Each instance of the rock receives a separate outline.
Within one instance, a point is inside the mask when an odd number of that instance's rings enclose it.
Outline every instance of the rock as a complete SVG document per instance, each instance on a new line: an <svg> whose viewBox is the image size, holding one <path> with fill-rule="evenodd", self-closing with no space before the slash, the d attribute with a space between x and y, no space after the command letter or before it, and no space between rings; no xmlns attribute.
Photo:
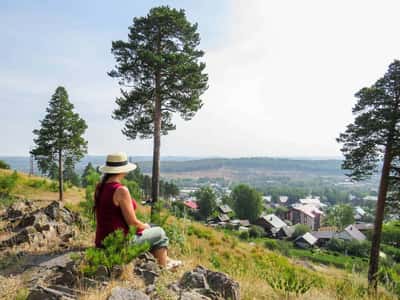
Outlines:
<svg viewBox="0 0 400 300"><path fill-rule="evenodd" d="M199 268L195 268L195 269L191 271L185 272L181 279L179 283L179 287L183 289L187 289L204 288L206 289L210 287L209 286L207 282L205 271L204 273L203 270Z"/></svg>
<svg viewBox="0 0 400 300"><path fill-rule="evenodd" d="M53 220L55 220L58 218L60 207L60 203L57 201L52 201L48 206L43 209L45 210L43 210L46 215Z"/></svg>
<svg viewBox="0 0 400 300"><path fill-rule="evenodd" d="M160 269L153 255L145 253L140 256L135 265L134 270L135 273L143 278L146 285L150 285L155 283L160 274Z"/></svg>
<svg viewBox="0 0 400 300"><path fill-rule="evenodd" d="M49 219L47 215L42 212L38 211L38 212L31 214L24 215L23 217L17 225L14 230L14 231L18 231L24 228L29 226L33 226L36 230L40 232L44 231L49 230L50 227L49 223Z"/></svg>
<svg viewBox="0 0 400 300"><path fill-rule="evenodd" d="M240 288L238 283L232 279L227 276L226 274L219 272L215 272L208 270L207 271L207 276L206 274L207 281L211 289L219 294L226 299L237 300L241 299L240 298Z"/></svg>
<svg viewBox="0 0 400 300"><path fill-rule="evenodd" d="M220 272L215 272L208 270L201 266L197 266L196 268L191 271L186 272L182 277L179 283L178 289L181 289L185 291L195 292L210 299L216 300L219 299L225 299L240 300L240 293L239 284L225 274ZM172 289L172 284L169 288ZM186 296L189 297L189 294Z"/></svg>
<svg viewBox="0 0 400 300"><path fill-rule="evenodd" d="M149 285L146 287L145 293L148 295L152 294L153 293L156 291L156 286L153 284Z"/></svg>
<svg viewBox="0 0 400 300"><path fill-rule="evenodd" d="M23 229L17 234L8 239L1 242L0 244L0 248L9 247L21 244L21 243L30 242L34 241L36 231L34 227L30 226Z"/></svg>
<svg viewBox="0 0 400 300"><path fill-rule="evenodd" d="M20 201L15 203L14 203L9 207L7 209L4 218L9 220L10 221L14 221L22 217L24 214L32 209L31 203L27 201Z"/></svg>
<svg viewBox="0 0 400 300"><path fill-rule="evenodd" d="M123 269L120 267L122 266L114 265L111 269L110 273L111 277L115 278L119 278L122 274L123 273Z"/></svg>
<svg viewBox="0 0 400 300"><path fill-rule="evenodd" d="M108 269L104 265L100 265L97 269L95 274L94 274L93 278L98 281L106 281L110 279L110 277Z"/></svg>
<svg viewBox="0 0 400 300"><path fill-rule="evenodd" d="M198 293L195 291L185 291L180 295L179 300L210 300L212 299L208 297Z"/></svg>
<svg viewBox="0 0 400 300"><path fill-rule="evenodd" d="M141 291L128 288L119 287L117 286L111 290L111 294L108 298L108 300L150 300L150 297L142 292Z"/></svg>
<svg viewBox="0 0 400 300"><path fill-rule="evenodd" d="M27 298L27 300L73 300L78 298L74 295L64 291L40 286L37 286L32 289L31 290Z"/></svg>

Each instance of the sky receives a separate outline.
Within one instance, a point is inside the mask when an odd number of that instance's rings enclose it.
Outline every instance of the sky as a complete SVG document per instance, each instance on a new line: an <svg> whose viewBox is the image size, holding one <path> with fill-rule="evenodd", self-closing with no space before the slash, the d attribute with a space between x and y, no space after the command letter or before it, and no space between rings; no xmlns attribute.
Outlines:
<svg viewBox="0 0 400 300"><path fill-rule="evenodd" d="M127 39L128 28L134 16L145 16L151 7L162 5L185 9L189 21L198 23L201 40L200 48L205 51L206 72L209 76L209 88L202 97L205 105L190 122L175 118L177 129L161 139L161 156L217 156L234 157L257 156L290 157L339 157L341 153L336 138L353 119L351 110L356 101L354 94L363 87L371 85L384 74L389 64L395 59L400 59L399 19L400 1L346 0L325 1L315 0L246 0L106 1L49 1L41 0L22 1L2 0L0 4L0 67L0 123L1 133L0 155L27 155L33 144L33 129L38 128L52 94L60 84L66 88L76 111L89 125L85 136L89 144L88 154L99 155L122 150L132 155L152 155L152 140L128 140L121 132L123 122L111 119L112 111L116 108L115 99L120 93L117 81L106 74L116 64L111 52L111 40Z"/></svg>

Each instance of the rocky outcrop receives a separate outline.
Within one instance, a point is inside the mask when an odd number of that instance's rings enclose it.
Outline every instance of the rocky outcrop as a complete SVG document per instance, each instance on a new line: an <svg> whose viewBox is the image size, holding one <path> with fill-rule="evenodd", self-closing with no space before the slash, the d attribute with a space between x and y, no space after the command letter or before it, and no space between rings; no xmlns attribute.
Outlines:
<svg viewBox="0 0 400 300"><path fill-rule="evenodd" d="M146 285L150 285L155 284L157 280L160 275L160 270L159 266L154 257L151 253L146 252L138 257L135 264L134 268L134 272L138 275L142 277Z"/></svg>
<svg viewBox="0 0 400 300"><path fill-rule="evenodd" d="M222 272L215 272L207 269L201 266L198 266L191 271L185 272L178 284L170 287L181 296L179 299L212 299L214 300L225 299L240 300L240 293L239 284Z"/></svg>
<svg viewBox="0 0 400 300"><path fill-rule="evenodd" d="M41 209L33 210L32 205L27 202L17 203L8 208L3 218L9 222L8 227L9 231L12 232L12 236L7 239L0 242L0 249L3 248L19 245L23 243L29 243L38 248L46 247L51 245L55 246L59 245L63 246L75 236L75 232L71 224L80 222L79 216L66 208L60 206L59 202L54 201L47 206Z"/></svg>

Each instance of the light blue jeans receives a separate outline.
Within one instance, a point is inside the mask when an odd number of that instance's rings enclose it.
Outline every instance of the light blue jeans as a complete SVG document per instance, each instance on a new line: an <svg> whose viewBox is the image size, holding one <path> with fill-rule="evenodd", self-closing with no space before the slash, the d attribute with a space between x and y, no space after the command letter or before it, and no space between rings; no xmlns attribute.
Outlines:
<svg viewBox="0 0 400 300"><path fill-rule="evenodd" d="M151 250L152 250L164 247L168 247L169 243L169 239L164 231L161 227L157 226L156 227L152 227L143 231L141 235L136 235L133 242L136 243L140 244L146 242L148 242Z"/></svg>

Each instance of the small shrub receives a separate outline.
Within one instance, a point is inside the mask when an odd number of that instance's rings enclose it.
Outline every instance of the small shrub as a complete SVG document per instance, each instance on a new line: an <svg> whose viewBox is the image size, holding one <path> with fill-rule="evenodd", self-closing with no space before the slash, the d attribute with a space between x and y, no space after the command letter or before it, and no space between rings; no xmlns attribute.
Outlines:
<svg viewBox="0 0 400 300"><path fill-rule="evenodd" d="M9 197L16 186L19 177L16 171L14 171L11 175L3 174L5 175L0 175L0 197Z"/></svg>
<svg viewBox="0 0 400 300"><path fill-rule="evenodd" d="M278 244L276 240L270 239L266 239L264 242L264 244L265 248L266 248L270 250L274 250L278 249Z"/></svg>
<svg viewBox="0 0 400 300"><path fill-rule="evenodd" d="M191 225L188 228L188 232L187 230L188 235L194 235L198 237L198 238L202 238L207 240L211 240L212 236L212 232L211 231L206 229L202 229L198 227Z"/></svg>
<svg viewBox="0 0 400 300"><path fill-rule="evenodd" d="M0 160L0 169L10 169L10 165L5 162L6 161Z"/></svg>
<svg viewBox="0 0 400 300"><path fill-rule="evenodd" d="M259 238L264 236L265 234L265 229L264 231L263 227L255 225L250 226L249 235L252 238Z"/></svg>
<svg viewBox="0 0 400 300"><path fill-rule="evenodd" d="M110 269L114 266L126 264L130 262L139 255L144 252L149 250L149 243L137 244L132 243L136 233L135 227L131 227L129 232L126 236L122 230L117 230L106 237L103 241L104 248L90 248L86 250L82 267L82 272L86 275L91 276L97 271L98 267L102 265Z"/></svg>
<svg viewBox="0 0 400 300"><path fill-rule="evenodd" d="M245 240L245 241L249 240L250 236L249 231L242 231L241 233L240 231L239 237L241 240Z"/></svg>
<svg viewBox="0 0 400 300"><path fill-rule="evenodd" d="M221 267L221 263L220 259L217 254L213 253L212 253L210 258L210 262L213 266L214 268L219 269Z"/></svg>

